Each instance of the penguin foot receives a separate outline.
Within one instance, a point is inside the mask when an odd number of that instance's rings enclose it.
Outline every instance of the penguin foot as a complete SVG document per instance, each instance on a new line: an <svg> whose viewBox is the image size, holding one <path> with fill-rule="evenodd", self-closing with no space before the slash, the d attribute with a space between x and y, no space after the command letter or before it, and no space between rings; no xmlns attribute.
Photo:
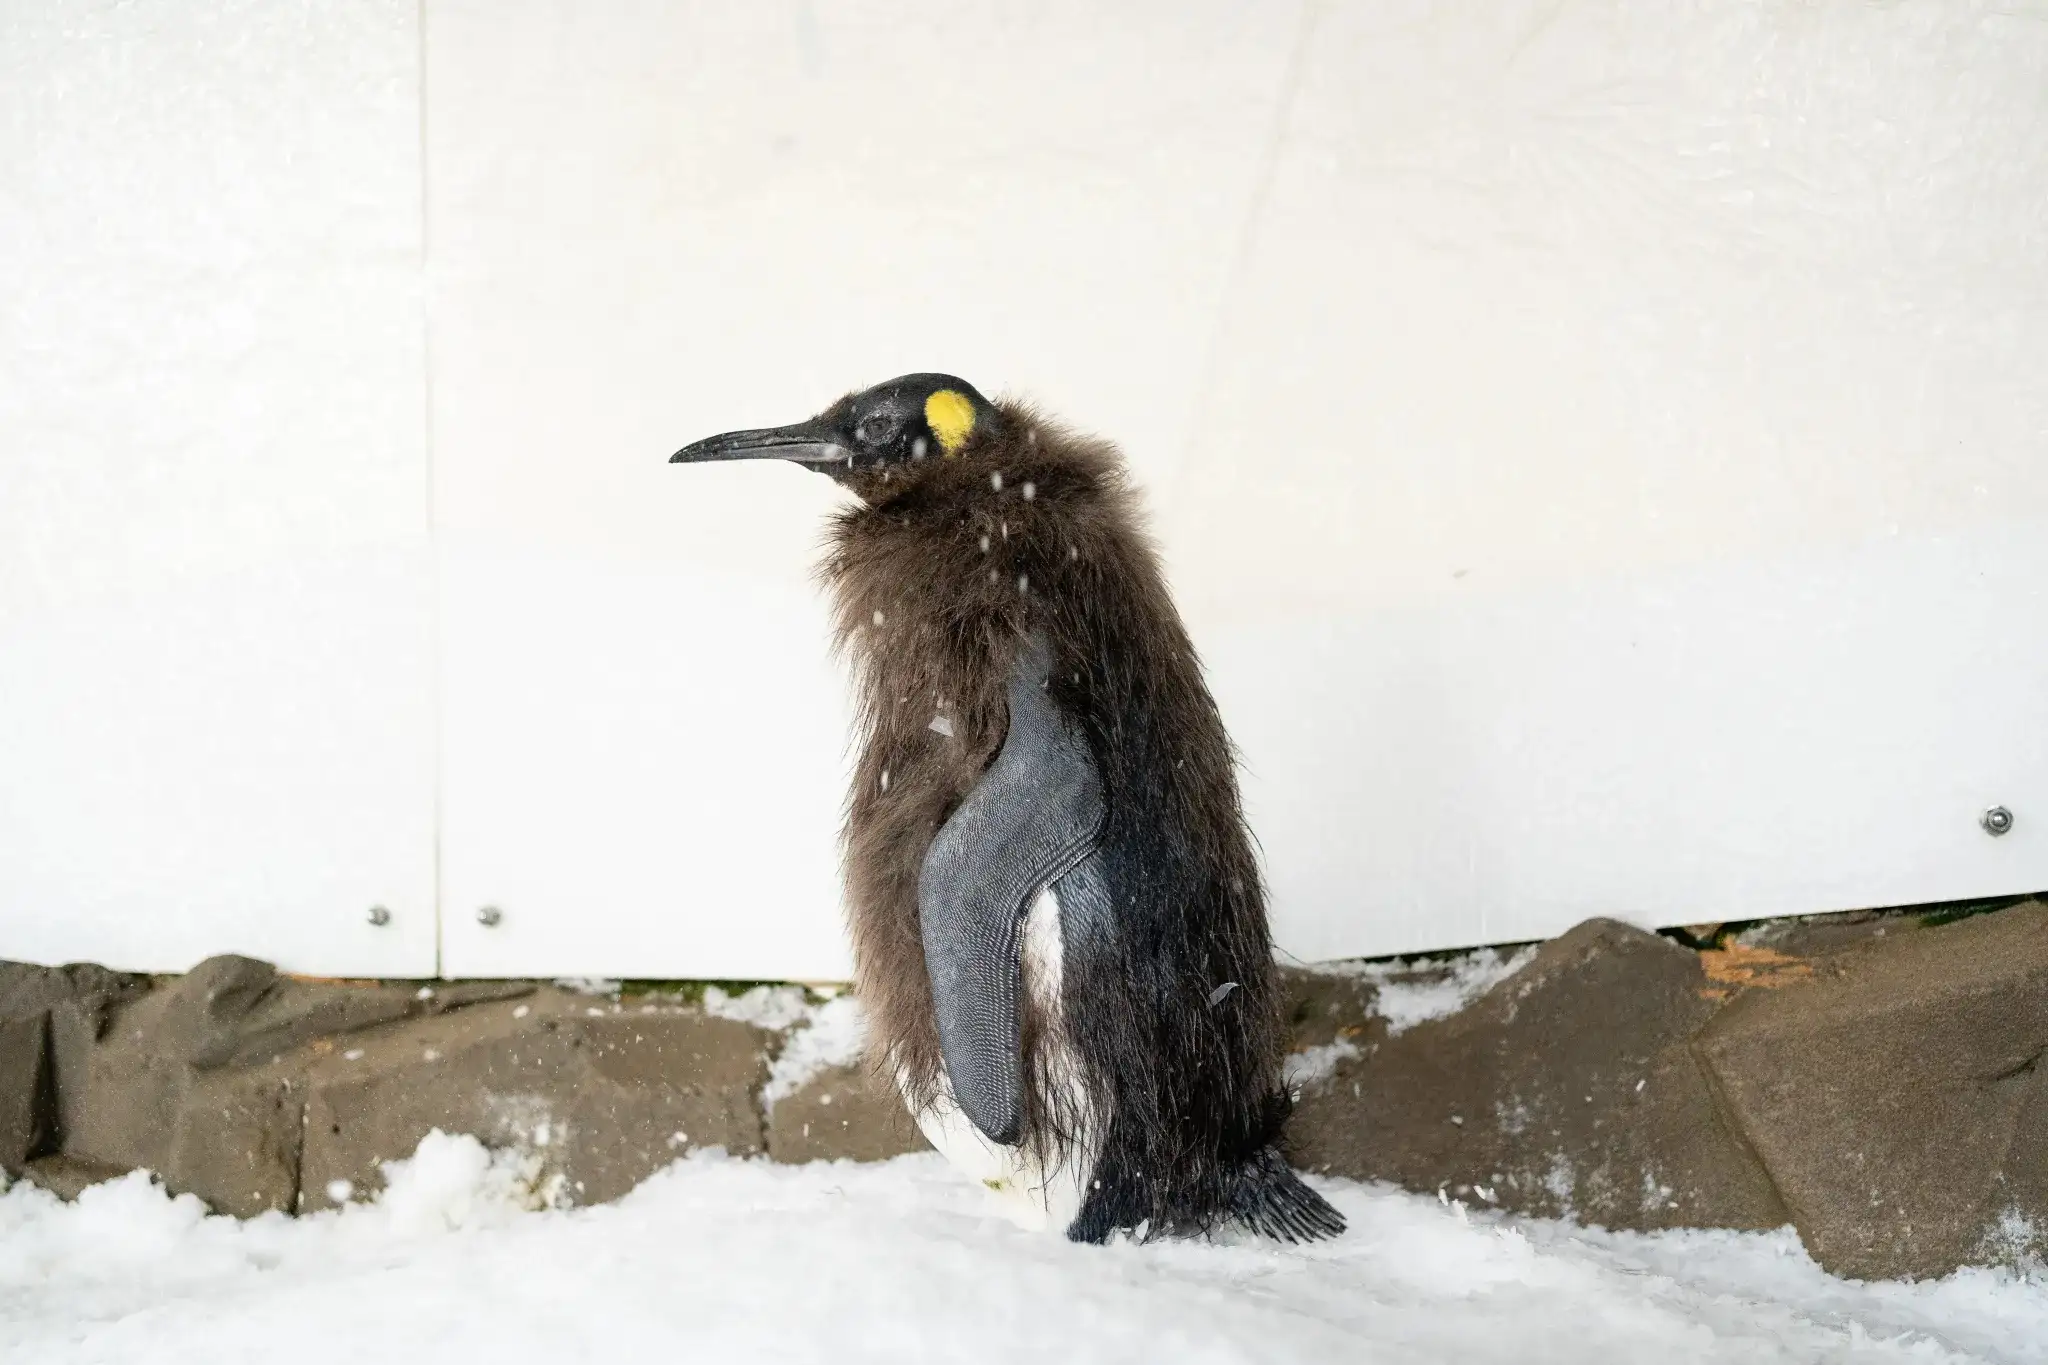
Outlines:
<svg viewBox="0 0 2048 1365"><path fill-rule="evenodd" d="M1244 1167L1232 1199L1230 1219L1259 1235L1287 1242L1304 1242L1336 1237L1347 1228L1342 1215L1292 1171L1276 1148L1266 1147Z"/></svg>

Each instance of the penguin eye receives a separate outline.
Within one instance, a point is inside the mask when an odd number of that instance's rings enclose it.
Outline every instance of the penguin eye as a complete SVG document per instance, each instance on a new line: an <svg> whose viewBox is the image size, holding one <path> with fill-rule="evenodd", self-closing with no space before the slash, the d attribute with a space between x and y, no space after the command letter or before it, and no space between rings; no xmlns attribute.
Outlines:
<svg viewBox="0 0 2048 1365"><path fill-rule="evenodd" d="M864 446L873 447L887 444L895 438L901 427L901 420L898 416L885 412L877 412L864 417L857 426L855 432L856 439Z"/></svg>

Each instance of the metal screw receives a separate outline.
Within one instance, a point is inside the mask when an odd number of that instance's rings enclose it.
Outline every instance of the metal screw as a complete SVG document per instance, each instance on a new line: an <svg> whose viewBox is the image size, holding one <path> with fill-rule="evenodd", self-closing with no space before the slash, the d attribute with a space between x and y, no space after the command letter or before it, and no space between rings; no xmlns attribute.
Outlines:
<svg viewBox="0 0 2048 1365"><path fill-rule="evenodd" d="M1992 807L1984 811L1980 817L1979 823L1988 834L1994 837L2002 836L2010 832L2014 825L2014 816L2009 809L2001 805Z"/></svg>
<svg viewBox="0 0 2048 1365"><path fill-rule="evenodd" d="M501 922L503 917L502 912L495 906L486 906L479 909L476 916L479 923L485 927L495 927Z"/></svg>
<svg viewBox="0 0 2048 1365"><path fill-rule="evenodd" d="M391 912L384 906L378 905L370 908L367 915L368 921L372 926L381 927L390 924L392 917Z"/></svg>

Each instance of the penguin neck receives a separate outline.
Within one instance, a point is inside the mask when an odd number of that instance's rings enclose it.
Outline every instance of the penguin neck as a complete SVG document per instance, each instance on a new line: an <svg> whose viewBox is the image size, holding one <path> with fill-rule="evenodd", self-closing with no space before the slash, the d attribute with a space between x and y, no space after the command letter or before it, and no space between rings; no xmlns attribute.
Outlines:
<svg viewBox="0 0 2048 1365"><path fill-rule="evenodd" d="M944 460L928 460L882 485L871 500L841 509L831 522L821 576L834 598L835 637L853 661L868 712L889 717L914 694L920 700L899 718L910 728L890 741L925 745L932 706L942 698L956 706L960 740L978 745L997 737L1007 705L1003 684L1016 638L1042 627L1055 636L1099 633L1084 624L1098 608L1104 578L1151 572L1134 502L1116 450L1105 443L1071 436L1023 409L1009 409L1003 427ZM877 719L871 733L881 737L890 727Z"/></svg>

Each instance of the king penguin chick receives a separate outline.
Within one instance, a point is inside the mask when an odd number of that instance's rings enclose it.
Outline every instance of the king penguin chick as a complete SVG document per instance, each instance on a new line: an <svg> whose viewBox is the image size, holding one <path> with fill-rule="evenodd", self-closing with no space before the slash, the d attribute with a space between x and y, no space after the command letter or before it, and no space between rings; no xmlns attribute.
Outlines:
<svg viewBox="0 0 2048 1365"><path fill-rule="evenodd" d="M845 830L847 887L859 992L867 1013L871 1056L891 1075L933 1146L1011 1203L1020 1222L1061 1228L1075 1241L1201 1235L1236 1228L1291 1241L1336 1235L1344 1220L1285 1164L1278 1143L1292 1104L1280 1078L1282 1034L1261 881L1240 807L1232 748L1147 538L1119 454L1108 444L1069 433L1023 405L991 402L958 377L915 373L846 397L803 424L714 435L675 454L672 463L778 457L827 473L859 499L834 520L823 574L835 596L837 640L854 667L862 745Z"/></svg>

